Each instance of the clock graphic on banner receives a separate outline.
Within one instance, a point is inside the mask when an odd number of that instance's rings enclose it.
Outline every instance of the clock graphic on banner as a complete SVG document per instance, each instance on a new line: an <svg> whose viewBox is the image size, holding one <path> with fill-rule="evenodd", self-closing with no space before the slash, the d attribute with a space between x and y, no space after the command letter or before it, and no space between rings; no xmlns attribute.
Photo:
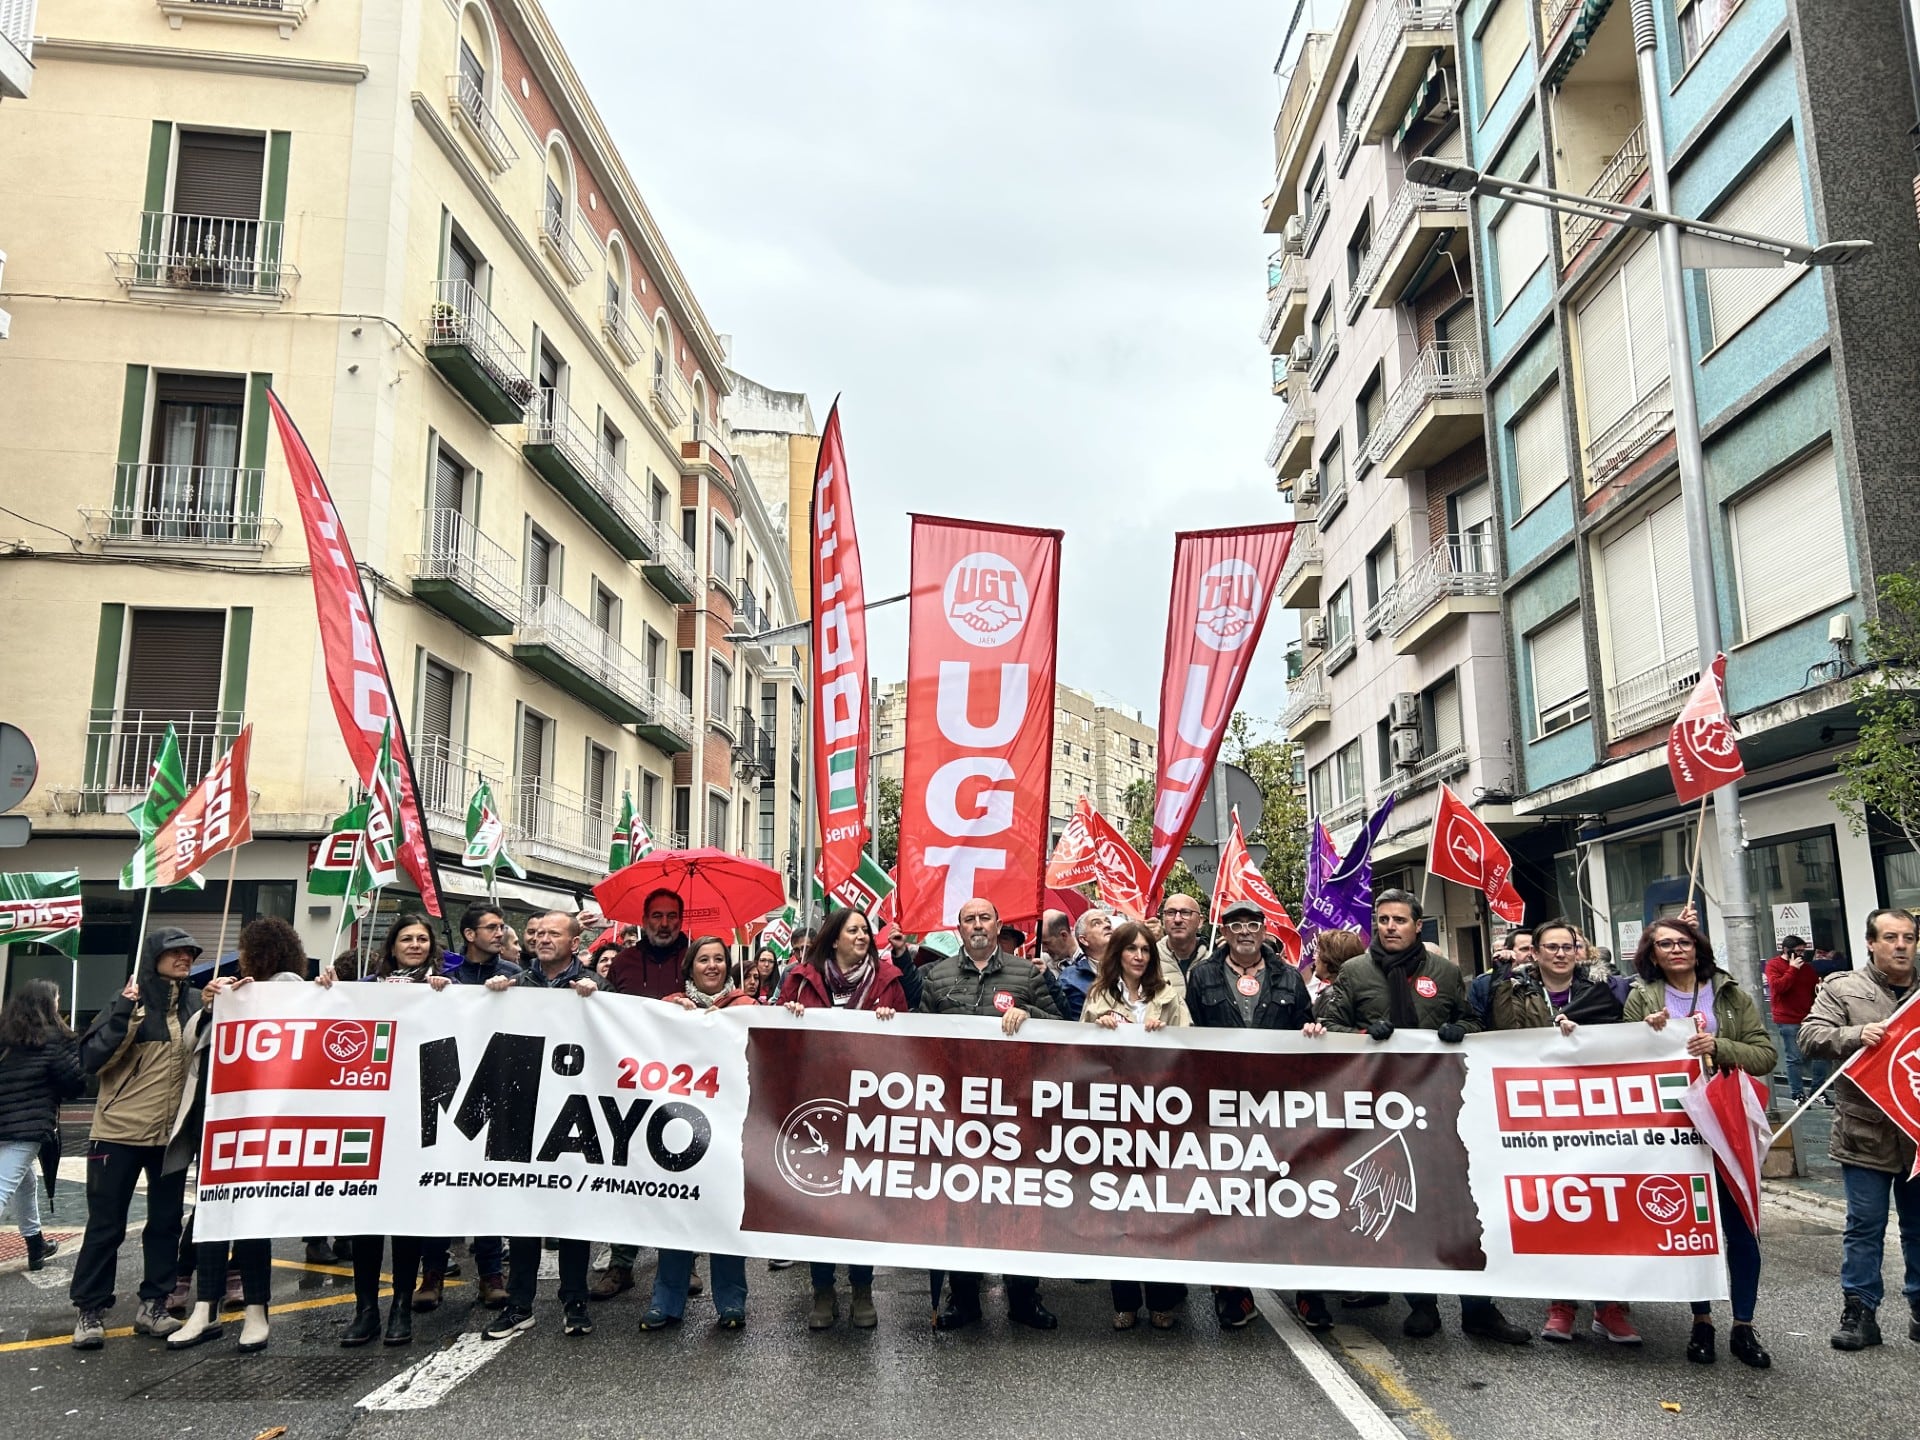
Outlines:
<svg viewBox="0 0 1920 1440"><path fill-rule="evenodd" d="M791 1186L807 1195L824 1198L842 1193L842 1164L848 1108L834 1099L809 1100L794 1109L781 1125L776 1138L776 1161L780 1174Z"/></svg>

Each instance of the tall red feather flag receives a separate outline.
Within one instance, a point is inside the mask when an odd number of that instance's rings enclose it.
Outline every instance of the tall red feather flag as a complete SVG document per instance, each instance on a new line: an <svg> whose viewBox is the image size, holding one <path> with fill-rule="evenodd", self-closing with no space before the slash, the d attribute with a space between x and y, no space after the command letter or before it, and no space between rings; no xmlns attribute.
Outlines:
<svg viewBox="0 0 1920 1440"><path fill-rule="evenodd" d="M836 398L824 428L815 473L810 522L811 566L810 598L813 779L821 832L820 872L828 894L857 874L870 839L868 819L871 737L864 586Z"/></svg>
<svg viewBox="0 0 1920 1440"><path fill-rule="evenodd" d="M1209 919L1217 927L1220 915L1228 905L1240 901L1250 901L1260 906L1267 918L1268 929L1282 945L1290 963L1298 965L1304 949L1302 938L1283 904L1255 863L1243 835L1236 805L1231 812L1231 828L1226 842L1221 848Z"/></svg>
<svg viewBox="0 0 1920 1440"><path fill-rule="evenodd" d="M1668 738L1668 761L1678 799L1683 804L1692 803L1744 776L1745 770L1724 702L1727 657L1722 652L1702 676L1671 729Z"/></svg>
<svg viewBox="0 0 1920 1440"><path fill-rule="evenodd" d="M391 720L393 756L399 767L399 799L405 834L399 853L400 864L417 886L429 915L442 914L433 861L388 668L372 622L353 553L317 463L277 395L269 389L268 400L291 475L305 533L330 697L355 774L362 777L372 772L379 757L384 729Z"/></svg>

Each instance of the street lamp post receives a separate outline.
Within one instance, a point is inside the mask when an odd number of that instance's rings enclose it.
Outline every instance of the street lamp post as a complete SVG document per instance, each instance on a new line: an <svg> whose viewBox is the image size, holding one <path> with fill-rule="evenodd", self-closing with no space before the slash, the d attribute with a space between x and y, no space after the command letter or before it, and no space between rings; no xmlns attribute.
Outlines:
<svg viewBox="0 0 1920 1440"><path fill-rule="evenodd" d="M1684 296L1683 268L1755 268L1787 265L1836 266L1857 260L1873 247L1871 241L1839 241L1810 245L1686 218L1673 213L1655 54L1656 33L1651 0L1631 0L1639 89L1647 138L1651 209L1490 176L1466 166L1429 158L1416 159L1407 166L1407 180L1461 193L1534 206L1654 232L1660 268L1670 365L1677 461L1688 542L1699 664L1704 674L1723 647L1713 568L1710 511L1692 359L1692 334ZM1757 931L1744 860L1745 847L1737 782L1722 788L1712 796L1717 838L1723 859L1720 907L1728 967L1738 981L1756 995L1761 987Z"/></svg>

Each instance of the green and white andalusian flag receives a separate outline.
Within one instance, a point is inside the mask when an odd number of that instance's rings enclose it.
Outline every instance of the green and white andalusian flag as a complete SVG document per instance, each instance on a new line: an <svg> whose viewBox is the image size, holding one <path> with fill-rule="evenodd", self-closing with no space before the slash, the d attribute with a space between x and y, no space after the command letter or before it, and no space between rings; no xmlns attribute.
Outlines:
<svg viewBox="0 0 1920 1440"><path fill-rule="evenodd" d="M72 959L78 959L82 906L79 871L27 872L0 873L0 946L37 942L58 950Z"/></svg>
<svg viewBox="0 0 1920 1440"><path fill-rule="evenodd" d="M517 877L524 878L526 872L506 848L506 826L494 802L489 784L482 780L470 801L466 825L466 844L462 859L462 867L484 871L490 886L499 867L504 866Z"/></svg>
<svg viewBox="0 0 1920 1440"><path fill-rule="evenodd" d="M789 904L780 915L769 921L761 933L760 942L773 952L783 966L792 956L794 930L798 920L797 908Z"/></svg>
<svg viewBox="0 0 1920 1440"><path fill-rule="evenodd" d="M615 826L609 853L608 870L613 873L636 861L644 858L654 850L655 844L646 823L635 812L630 791L623 791L621 810Z"/></svg>
<svg viewBox="0 0 1920 1440"><path fill-rule="evenodd" d="M398 877L398 852L405 839L400 802L401 787L398 766L393 753L392 719L390 715L384 725L380 744L371 772L365 779L367 802L366 841L363 847L363 861L376 888L394 883Z"/></svg>
<svg viewBox="0 0 1920 1440"><path fill-rule="evenodd" d="M152 761L148 792L143 802L127 813L139 834L139 847L122 872L118 887L123 890L143 890L154 885L158 862L155 836L180 807L190 789L175 727L169 723L161 746ZM203 890L205 879L196 872L170 888Z"/></svg>
<svg viewBox="0 0 1920 1440"><path fill-rule="evenodd" d="M329 833L319 844L309 875L308 887L311 893L346 897L349 901L367 893L373 888L371 875L365 862L369 804L364 799L332 822Z"/></svg>
<svg viewBox="0 0 1920 1440"><path fill-rule="evenodd" d="M858 910L870 918L874 916L881 904L896 887L895 882L888 872L870 852L863 852L857 872L832 891L832 900L840 905ZM814 900L824 909L828 898L822 888L820 875L817 869L812 883Z"/></svg>

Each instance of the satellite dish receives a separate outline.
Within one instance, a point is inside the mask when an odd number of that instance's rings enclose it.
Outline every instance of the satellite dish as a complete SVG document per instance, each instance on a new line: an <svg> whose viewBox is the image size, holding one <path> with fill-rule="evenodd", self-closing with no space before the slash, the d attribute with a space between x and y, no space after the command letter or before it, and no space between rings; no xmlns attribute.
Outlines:
<svg viewBox="0 0 1920 1440"><path fill-rule="evenodd" d="M0 813L11 811L23 802L31 791L37 779L37 755L31 740L21 729L0 721Z"/></svg>

